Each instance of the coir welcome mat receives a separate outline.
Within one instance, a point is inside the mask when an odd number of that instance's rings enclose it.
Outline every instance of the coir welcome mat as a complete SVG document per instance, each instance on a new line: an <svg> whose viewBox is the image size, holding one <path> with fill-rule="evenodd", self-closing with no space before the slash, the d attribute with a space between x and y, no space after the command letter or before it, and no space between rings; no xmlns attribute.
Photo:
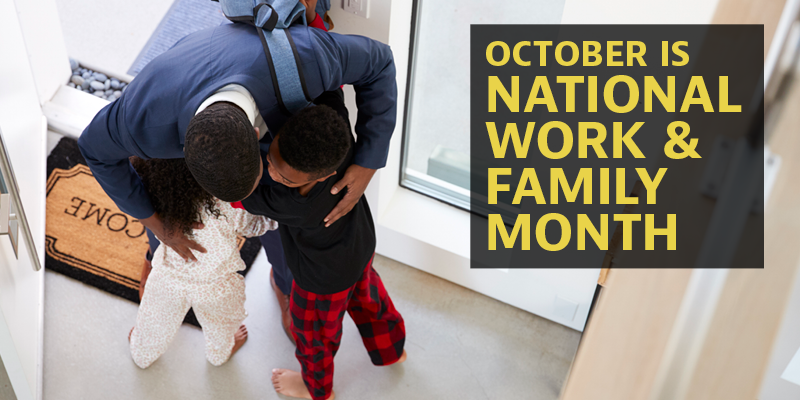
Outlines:
<svg viewBox="0 0 800 400"><path fill-rule="evenodd" d="M139 283L145 255L149 246L144 226L137 220L121 211L105 193L93 176L78 148L77 141L63 137L48 157L47 168L48 172L46 218L46 268L60 273L113 294L137 303ZM240 253L247 266L246 274L261 248L258 238L239 238ZM199 326L191 310L185 322Z"/></svg>

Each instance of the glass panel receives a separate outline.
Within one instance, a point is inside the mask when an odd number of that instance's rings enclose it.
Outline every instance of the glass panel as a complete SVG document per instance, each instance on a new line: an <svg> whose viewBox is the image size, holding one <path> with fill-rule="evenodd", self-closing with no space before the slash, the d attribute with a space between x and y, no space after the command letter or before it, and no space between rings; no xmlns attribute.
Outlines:
<svg viewBox="0 0 800 400"><path fill-rule="evenodd" d="M418 0L416 4L414 19L415 29L412 40L409 87L406 109L403 164L401 170L401 185L465 209L469 209L469 94L469 37L471 24L559 24L565 1L515 0L496 2L473 0L450 2L430 0Z"/></svg>

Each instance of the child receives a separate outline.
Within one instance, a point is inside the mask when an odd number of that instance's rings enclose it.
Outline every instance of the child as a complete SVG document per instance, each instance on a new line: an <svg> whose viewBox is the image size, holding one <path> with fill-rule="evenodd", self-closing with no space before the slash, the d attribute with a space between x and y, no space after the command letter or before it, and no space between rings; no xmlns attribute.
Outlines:
<svg viewBox="0 0 800 400"><path fill-rule="evenodd" d="M296 342L296 356L301 365L302 373L278 368L273 371L273 383L277 392L288 396L319 400L333 398L333 358L339 347L345 310L350 314L358 328L373 364L382 366L405 361L406 355L404 348L405 332L404 321L393 305L379 276L372 267L375 244L374 225L366 199L363 195L354 208L331 226L325 227L323 219L338 202L344 193L329 194L339 175L353 163L354 141L347 123L347 112L339 91L326 93L316 100L319 105L305 109L287 121L272 141L265 158L269 176L281 185L259 185L251 196L241 202L245 209L255 214L265 215L280 223L279 229L287 264L294 276L290 301L292 320L291 329Z"/></svg>
<svg viewBox="0 0 800 400"><path fill-rule="evenodd" d="M239 254L236 235L251 237L263 235L267 230L277 229L277 223L266 218L251 215L211 196L193 178L183 159L158 159L144 160L133 157L132 164L140 176L156 210L173 232L184 232L207 249L207 253L197 253L197 262L188 262L167 246L159 246L153 255L152 270L148 277L135 325L129 336L131 352L134 361L140 368L146 368L163 354L176 333L190 307L194 309L195 314L202 327L206 344L206 356L209 362L216 366L223 364L247 339L246 327L242 323L246 316L244 278L236 271L245 270L245 265ZM203 223L204 229L191 230L194 223Z"/></svg>

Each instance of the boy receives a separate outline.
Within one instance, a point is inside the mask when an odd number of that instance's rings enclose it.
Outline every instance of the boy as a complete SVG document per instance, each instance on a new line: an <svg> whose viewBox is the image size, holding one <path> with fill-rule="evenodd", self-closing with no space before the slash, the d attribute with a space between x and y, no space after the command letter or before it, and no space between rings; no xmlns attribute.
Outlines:
<svg viewBox="0 0 800 400"><path fill-rule="evenodd" d="M287 264L294 276L290 305L292 320L291 330L297 345L296 356L302 367L301 372L279 369L273 370L273 383L277 392L289 396L316 400L333 399L333 358L340 344L344 312L348 312L356 324L374 365L387 365L405 361L406 355L404 349L405 331L403 319L394 307L378 275L371 266L375 245L374 225L366 199L363 195L351 211L329 227L325 227L323 220L344 193L329 194L336 181L335 175L344 173L353 162L354 141L347 123L347 112L339 91L326 93L317 100L318 106L309 107L290 119L275 136L264 159L269 176L280 185L259 185L253 194L240 203L246 210L254 214L267 216L278 222Z"/></svg>

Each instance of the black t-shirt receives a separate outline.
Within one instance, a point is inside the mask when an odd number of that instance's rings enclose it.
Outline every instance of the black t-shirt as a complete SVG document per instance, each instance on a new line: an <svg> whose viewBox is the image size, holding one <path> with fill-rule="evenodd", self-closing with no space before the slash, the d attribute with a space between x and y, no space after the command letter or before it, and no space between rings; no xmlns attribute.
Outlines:
<svg viewBox="0 0 800 400"><path fill-rule="evenodd" d="M278 183L258 185L254 193L241 203L252 214L264 215L278 222L287 265L292 272L296 283L304 290L319 294L331 294L348 289L357 282L374 252L376 242L374 224L366 198L362 196L351 211L326 228L322 219L335 207L346 191L341 191L336 195L331 195L330 190L353 162L354 142L344 161L335 174L323 182L317 183L306 196L301 196L297 188L290 188ZM326 93L315 103L329 105L348 121L346 108L339 94L333 95ZM264 160L265 169L264 175L268 177L266 160Z"/></svg>

